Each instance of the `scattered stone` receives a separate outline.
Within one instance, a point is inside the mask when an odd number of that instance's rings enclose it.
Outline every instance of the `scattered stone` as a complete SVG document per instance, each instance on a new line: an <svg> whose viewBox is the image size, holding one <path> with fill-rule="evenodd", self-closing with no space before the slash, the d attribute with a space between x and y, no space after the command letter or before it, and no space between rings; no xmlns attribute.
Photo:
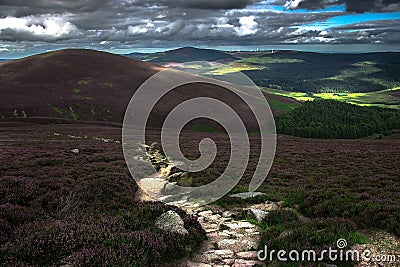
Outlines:
<svg viewBox="0 0 400 267"><path fill-rule="evenodd" d="M248 210L248 215L253 218L257 220L257 221L261 223L262 222L266 219L269 214L268 212L253 208L250 208L249 212Z"/></svg>
<svg viewBox="0 0 400 267"><path fill-rule="evenodd" d="M265 265L261 262L254 260L248 260L240 259L236 259L234 265L231 266L236 267L248 267L259 266L263 266Z"/></svg>
<svg viewBox="0 0 400 267"><path fill-rule="evenodd" d="M257 253L259 252L255 251L249 251L245 252L239 252L236 254L239 258L246 259L256 259L257 257Z"/></svg>
<svg viewBox="0 0 400 267"><path fill-rule="evenodd" d="M24 110L14 110L13 115L15 118L26 118L27 116L27 115Z"/></svg>
<svg viewBox="0 0 400 267"><path fill-rule="evenodd" d="M194 262L188 261L186 264L187 267L212 267L212 265L207 264L198 262Z"/></svg>
<svg viewBox="0 0 400 267"><path fill-rule="evenodd" d="M218 231L212 231L214 232L207 233L206 236L208 239L212 239L218 237L219 235Z"/></svg>
<svg viewBox="0 0 400 267"><path fill-rule="evenodd" d="M228 249L229 250L215 250L214 253L219 256L223 258L223 259L232 258L234 256L234 252L233 251Z"/></svg>
<svg viewBox="0 0 400 267"><path fill-rule="evenodd" d="M230 228L228 229L234 230L239 229L252 228L256 228L256 226L246 221L239 221L235 222L228 222L224 224L228 227Z"/></svg>
<svg viewBox="0 0 400 267"><path fill-rule="evenodd" d="M188 234L188 232L184 227L184 223L180 216L176 212L172 211L168 211L168 212L162 214L156 221L155 225L160 229L166 231L180 234L184 235Z"/></svg>
<svg viewBox="0 0 400 267"><path fill-rule="evenodd" d="M199 211L198 216L205 217L210 216L214 213L210 210L207 210L205 211L200 212Z"/></svg>
<svg viewBox="0 0 400 267"><path fill-rule="evenodd" d="M222 233L229 236L233 236L235 233L235 232L227 230L224 230L220 233Z"/></svg>
<svg viewBox="0 0 400 267"><path fill-rule="evenodd" d="M234 198L247 199L256 197L260 196L264 196L267 194L260 192L245 192L243 193L239 193L230 195L230 197Z"/></svg>
<svg viewBox="0 0 400 267"><path fill-rule="evenodd" d="M219 255L218 255L213 251L209 251L205 253L204 252L204 256L206 260L206 262L217 263L221 262L222 261L222 257Z"/></svg>
<svg viewBox="0 0 400 267"><path fill-rule="evenodd" d="M226 233L227 232L218 232L218 235L222 237L227 237L227 238L231 237L231 235Z"/></svg>
<svg viewBox="0 0 400 267"><path fill-rule="evenodd" d="M223 249L229 249L229 246L232 246L238 243L239 241L235 239L224 239L222 240L217 243L218 247L218 248Z"/></svg>
<svg viewBox="0 0 400 267"><path fill-rule="evenodd" d="M279 237L280 238L285 238L293 234L293 231L291 230L286 230L280 234Z"/></svg>
<svg viewBox="0 0 400 267"><path fill-rule="evenodd" d="M230 211L224 211L222 214L223 217L228 218L232 217L233 214L234 216L234 213Z"/></svg>
<svg viewBox="0 0 400 267"><path fill-rule="evenodd" d="M225 264L230 266L230 265L234 264L235 260L233 259L224 259L223 262Z"/></svg>
<svg viewBox="0 0 400 267"><path fill-rule="evenodd" d="M260 209L258 210L267 211L275 211L281 209L283 205L283 203L282 201L278 202L275 203L275 202L266 201L265 203L255 204L250 207L251 208Z"/></svg>
<svg viewBox="0 0 400 267"><path fill-rule="evenodd" d="M230 250L235 251L233 252L247 251L258 248L257 247L257 242L256 242L253 240L241 239L243 240L231 239L223 239L217 243L217 245L219 249Z"/></svg>
<svg viewBox="0 0 400 267"><path fill-rule="evenodd" d="M70 151L76 155L79 155L80 151L79 149L73 149Z"/></svg>
<svg viewBox="0 0 400 267"><path fill-rule="evenodd" d="M205 217L205 221L212 222L220 222L222 218L221 217L220 215L216 214L214 215L213 215Z"/></svg>

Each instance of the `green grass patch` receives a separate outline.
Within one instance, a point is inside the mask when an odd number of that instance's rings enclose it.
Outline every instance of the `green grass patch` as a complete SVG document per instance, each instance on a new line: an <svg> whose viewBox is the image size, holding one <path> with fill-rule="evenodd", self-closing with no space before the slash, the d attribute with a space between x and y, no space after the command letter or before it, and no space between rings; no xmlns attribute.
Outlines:
<svg viewBox="0 0 400 267"><path fill-rule="evenodd" d="M52 109L57 113L62 116L72 118L74 120L78 120L79 118L79 117L75 112L72 107L70 107L66 110L65 110L61 108L56 106L52 106Z"/></svg>
<svg viewBox="0 0 400 267"><path fill-rule="evenodd" d="M211 133L220 132L219 130L214 127L210 125L194 125L192 128L192 130L198 132Z"/></svg>
<svg viewBox="0 0 400 267"><path fill-rule="evenodd" d="M60 115L64 115L64 112L60 107L54 106L51 108L57 113Z"/></svg>
<svg viewBox="0 0 400 267"><path fill-rule="evenodd" d="M231 62L233 63L229 63L229 65L219 65L210 69L209 74L214 75L224 75L243 71L260 70L264 69L264 67L260 66L251 65L246 63L240 62Z"/></svg>
<svg viewBox="0 0 400 267"><path fill-rule="evenodd" d="M288 112L296 108L297 107L299 107L299 104L289 104L281 102L277 100L271 99L266 100L268 101L269 106L273 109L282 111L287 112Z"/></svg>
<svg viewBox="0 0 400 267"><path fill-rule="evenodd" d="M74 120L78 120L79 118L79 117L71 107L70 108L70 113L69 113L71 118Z"/></svg>
<svg viewBox="0 0 400 267"><path fill-rule="evenodd" d="M185 176L180 179L179 178L178 184L181 186L188 187L192 187L193 185L193 177L186 175L188 176Z"/></svg>
<svg viewBox="0 0 400 267"><path fill-rule="evenodd" d="M74 88L73 91L73 93L77 94L81 93L81 89L77 88Z"/></svg>
<svg viewBox="0 0 400 267"><path fill-rule="evenodd" d="M90 85L90 81L88 79L85 79L81 80L77 83L82 86L86 86Z"/></svg>

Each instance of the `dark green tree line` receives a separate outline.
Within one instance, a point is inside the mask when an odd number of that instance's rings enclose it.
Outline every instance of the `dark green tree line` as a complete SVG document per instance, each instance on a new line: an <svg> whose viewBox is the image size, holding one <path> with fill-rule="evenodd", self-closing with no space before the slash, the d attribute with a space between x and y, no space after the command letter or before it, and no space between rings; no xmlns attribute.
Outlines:
<svg viewBox="0 0 400 267"><path fill-rule="evenodd" d="M311 102L305 102L302 106L276 118L277 133L303 137L316 138L352 139L370 136L374 134L383 135L389 135L394 131L400 128L400 111L376 107L362 107L333 100L318 100Z"/></svg>

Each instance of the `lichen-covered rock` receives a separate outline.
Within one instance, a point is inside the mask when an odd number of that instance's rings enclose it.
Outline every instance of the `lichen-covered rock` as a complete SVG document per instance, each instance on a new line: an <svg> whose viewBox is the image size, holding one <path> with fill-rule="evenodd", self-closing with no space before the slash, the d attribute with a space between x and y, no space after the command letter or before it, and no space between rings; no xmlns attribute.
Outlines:
<svg viewBox="0 0 400 267"><path fill-rule="evenodd" d="M289 230L291 229L287 230L286 230L282 232L279 236L279 238L285 238L293 234L293 230Z"/></svg>
<svg viewBox="0 0 400 267"><path fill-rule="evenodd" d="M156 220L155 225L160 229L166 231L180 234L185 235L189 232L185 229L183 220L181 218L176 212L172 211L169 211L164 213Z"/></svg>
<svg viewBox="0 0 400 267"><path fill-rule="evenodd" d="M257 220L257 221L261 223L262 222L266 219L269 214L269 212L268 212L253 208L250 208L248 212L248 215L253 218Z"/></svg>

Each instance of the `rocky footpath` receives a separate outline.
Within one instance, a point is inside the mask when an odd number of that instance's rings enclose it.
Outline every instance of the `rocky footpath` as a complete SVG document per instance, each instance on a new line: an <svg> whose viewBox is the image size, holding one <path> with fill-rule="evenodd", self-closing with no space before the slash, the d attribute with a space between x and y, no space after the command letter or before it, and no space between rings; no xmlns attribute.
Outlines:
<svg viewBox="0 0 400 267"><path fill-rule="evenodd" d="M194 211L188 211L198 216L200 222L207 234L207 239L204 243L198 254L189 261L182 263L179 267L197 267L220 266L254 266L258 265L262 266L261 262L257 261L257 250L259 239L259 234L257 226L243 220L238 220L234 219L234 213L227 211L220 212L209 209L202 208Z"/></svg>
<svg viewBox="0 0 400 267"><path fill-rule="evenodd" d="M200 250L190 260L186 260L177 264L178 267L211 267L222 266L227 267L233 266L237 267L242 266L264 266L265 264L257 259L257 251L260 233L259 234L258 226L242 219L244 214L260 222L264 220L268 215L268 211L280 208L281 203L273 203L268 202L246 207L236 208L229 210L225 210L218 206L189 207L181 206L187 213L197 216L199 221L206 233L207 239L203 244ZM161 177L157 179L145 179L147 192L154 190L161 190L169 183L174 182L176 178L186 174L177 169L172 162L167 159L160 150L156 148L156 142L151 145L146 147L148 157ZM157 221L157 226L161 229L169 231L176 231L185 232L182 223L175 225L172 221L179 221L175 214L163 214ZM265 193L255 192L247 192L231 195L230 197L243 200L263 196ZM139 190L136 197L140 200L150 200L149 196L144 192Z"/></svg>
<svg viewBox="0 0 400 267"><path fill-rule="evenodd" d="M222 266L226 267L231 266L237 267L258 266L265 266L265 263L259 261L257 257L259 238L259 231L257 226L245 220L236 219L247 213L247 217L252 218L257 221L263 221L271 210L282 209L282 202L267 202L239 208L233 208L230 210L225 210L218 206L206 206L192 210L187 209L187 212L196 215L199 221L207 234L207 239L200 250L191 260L180 263L178 267L213 267Z"/></svg>

